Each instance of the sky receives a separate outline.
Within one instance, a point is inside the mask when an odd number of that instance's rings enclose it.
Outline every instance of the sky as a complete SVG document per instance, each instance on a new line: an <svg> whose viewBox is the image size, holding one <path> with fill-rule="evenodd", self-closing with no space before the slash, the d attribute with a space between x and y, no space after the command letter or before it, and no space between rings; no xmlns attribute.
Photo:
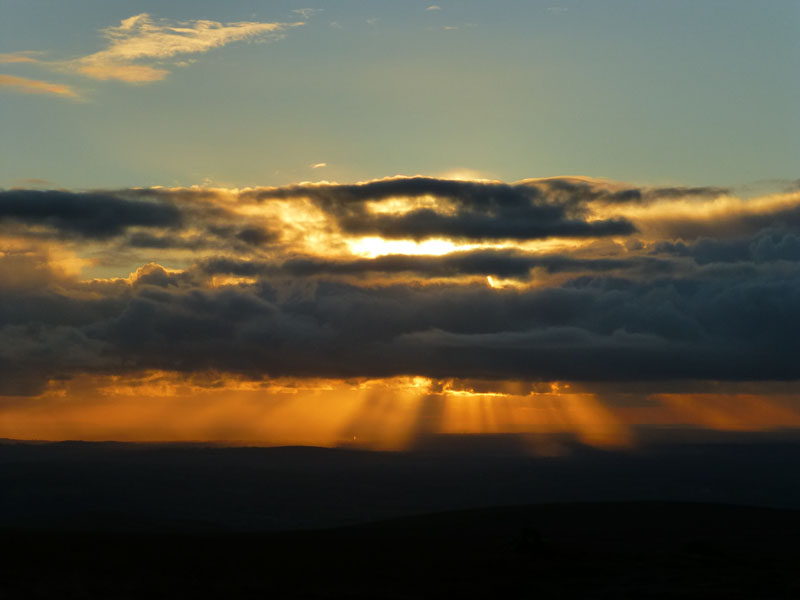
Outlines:
<svg viewBox="0 0 800 600"><path fill-rule="evenodd" d="M443 175L461 170L505 181L560 175L583 175L650 184L730 185L796 177L800 135L797 30L800 10L796 1L610 2L414 2L344 1L310 5L300 2L55 2L3 0L0 47L8 62L2 63L3 136L0 185L11 187L32 179L46 179L56 187L77 188L194 185L208 181L225 186L279 185L308 180L360 181L393 175ZM81 59L108 51L115 26L144 13L152 26L250 23L250 30L191 51L137 58L159 75L151 80L133 81L81 67ZM57 87L35 89L8 78L21 78ZM258 31L258 24L274 24L276 29Z"/></svg>
<svg viewBox="0 0 800 600"><path fill-rule="evenodd" d="M800 426L796 341L800 333L800 79L799 2L330 2L50 2L1 0L0 13L0 437L30 439L206 440L329 445L358 441L375 448L405 448L421 436L454 433L567 433L590 445L633 446L642 427L686 427L747 431Z"/></svg>

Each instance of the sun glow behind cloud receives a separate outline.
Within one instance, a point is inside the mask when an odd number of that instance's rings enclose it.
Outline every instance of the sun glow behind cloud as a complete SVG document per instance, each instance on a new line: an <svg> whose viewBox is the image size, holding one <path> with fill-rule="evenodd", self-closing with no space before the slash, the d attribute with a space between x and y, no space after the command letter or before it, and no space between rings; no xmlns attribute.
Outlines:
<svg viewBox="0 0 800 600"><path fill-rule="evenodd" d="M388 240L378 237L367 237L347 241L348 248L352 254L369 258L393 254L416 255L425 255L440 256L454 251L458 249L467 249L474 246L467 245L459 246L449 240L434 239L418 242L410 240Z"/></svg>
<svg viewBox="0 0 800 600"><path fill-rule="evenodd" d="M551 178L512 184L490 181L395 177L353 184L308 183L280 188L145 188L90 192L16 189L0 192L0 269L5 319L0 331L0 436L45 439L207 440L262 444L356 445L381 449L411 448L430 436L505 434L553 440L561 436L601 447L635 447L641 427L688 427L740 431L800 427L796 394L771 391L772 382L792 380L796 363L785 360L793 343L791 291L796 284L798 192L741 201L720 188L642 188L585 178ZM603 388L603 381L624 387L642 379L651 387L636 396ZM765 389L745 389L742 373ZM531 443L534 451L553 452L554 445ZM730 385L725 393L713 388L720 380Z"/></svg>
<svg viewBox="0 0 800 600"><path fill-rule="evenodd" d="M768 11L736 6L720 20L706 7L659 8L659 17L587 7L556 20L536 3L514 3L506 9L426 4L365 12L358 2L321 8L185 4L138 12L117 3L100 11L54 2L46 20L23 1L8 11L0 87L11 108L0 202L0 434L12 437L214 440L410 448L427 436L485 435L566 436L595 446L633 447L643 426L745 431L800 427L792 384L800 379L796 348L800 333L800 189L793 170L795 41L786 1ZM670 36L686 19L708 24L699 36ZM674 102L674 73L681 73L691 102Z"/></svg>

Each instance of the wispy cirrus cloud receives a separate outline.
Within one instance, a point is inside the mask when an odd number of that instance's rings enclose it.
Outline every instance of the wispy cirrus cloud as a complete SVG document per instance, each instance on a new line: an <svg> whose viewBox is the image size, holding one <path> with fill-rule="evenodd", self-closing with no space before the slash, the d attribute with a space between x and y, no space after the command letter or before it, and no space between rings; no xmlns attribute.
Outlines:
<svg viewBox="0 0 800 600"><path fill-rule="evenodd" d="M301 8L295 9L292 12L301 16L302 18L307 19L318 13L323 12L324 9L316 8Z"/></svg>
<svg viewBox="0 0 800 600"><path fill-rule="evenodd" d="M32 57L33 52L20 51L22 52L8 53L0 53L0 63L36 63L41 62L33 56Z"/></svg>
<svg viewBox="0 0 800 600"><path fill-rule="evenodd" d="M107 81L112 80L141 84L164 80L174 67L185 66L196 61L188 56L199 54L239 41L252 40L266 41L281 38L289 28L303 26L305 22L239 22L223 23L209 20L173 21L155 18L145 12L122 20L118 26L113 26L100 30L107 43L106 48L85 56L68 59L46 59L37 51L22 51L10 53L0 53L0 64L33 65L65 73L76 73L93 79ZM0 89L22 93L46 94L75 99L81 97L72 86L4 74L0 76ZM299 14L313 14L303 9Z"/></svg>
<svg viewBox="0 0 800 600"><path fill-rule="evenodd" d="M0 74L0 91L9 91L18 93L51 95L61 97L77 99L81 96L69 85L61 84L4 74Z"/></svg>
<svg viewBox="0 0 800 600"><path fill-rule="evenodd" d="M170 73L168 60L180 55L203 53L233 42L251 39L267 39L281 36L286 29L305 24L301 22L290 23L270 22L237 22L224 24L208 20L197 20L174 23L163 19L154 19L147 12L122 20L119 26L113 26L102 30L109 45L101 51L70 61L70 66L85 76L101 80L116 80L132 83L145 83L164 79Z"/></svg>

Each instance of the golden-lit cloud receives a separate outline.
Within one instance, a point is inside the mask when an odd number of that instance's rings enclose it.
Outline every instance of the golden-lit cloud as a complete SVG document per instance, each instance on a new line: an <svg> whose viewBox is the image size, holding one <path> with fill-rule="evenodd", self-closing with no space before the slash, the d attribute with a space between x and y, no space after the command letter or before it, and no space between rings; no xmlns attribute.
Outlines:
<svg viewBox="0 0 800 600"><path fill-rule="evenodd" d="M278 39L290 28L302 26L303 22L286 23L245 21L225 24L211 20L173 21L151 17L147 12L122 20L118 26L107 27L101 31L107 46L102 50L74 59L46 59L39 57L41 53L28 51L0 54L0 63L27 63L62 72L75 73L98 80L114 80L129 83L149 83L164 79L173 67L190 65L194 59L180 57L199 54L236 42L248 40L263 41ZM0 86L20 92L49 94L77 98L78 94L69 86L22 78L3 74Z"/></svg>
<svg viewBox="0 0 800 600"><path fill-rule="evenodd" d="M117 80L129 83L144 83L162 80L169 74L169 70L146 65L139 65L119 63L109 61L105 62L95 58L82 60L78 69L81 74L100 80Z"/></svg>
<svg viewBox="0 0 800 600"><path fill-rule="evenodd" d="M703 236L728 238L755 233L771 224L796 220L800 198L800 190L751 198L741 198L726 193L709 198L686 197L680 198L666 198L646 206L633 204L626 206L605 208L600 212L610 211L625 216L635 222L642 233L655 239L672 238L692 239Z"/></svg>
<svg viewBox="0 0 800 600"><path fill-rule="evenodd" d="M8 91L26 94L49 95L65 98L78 99L80 96L71 86L63 84L59 84L41 80L37 80L5 74L0 74L0 91Z"/></svg>
<svg viewBox="0 0 800 600"><path fill-rule="evenodd" d="M14 53L0 53L0 63L37 63L40 61L32 55L36 53L24 52L18 52Z"/></svg>
<svg viewBox="0 0 800 600"><path fill-rule="evenodd" d="M105 49L75 60L70 63L79 73L95 79L124 81L130 83L140 83L162 80L169 72L164 61L182 55L203 53L236 41L275 38L291 27L301 26L302 22L291 23L263 22L239 22L224 24L215 21L203 20L172 22L162 19L155 19L145 12L122 20L120 25L106 28L102 32L108 43Z"/></svg>

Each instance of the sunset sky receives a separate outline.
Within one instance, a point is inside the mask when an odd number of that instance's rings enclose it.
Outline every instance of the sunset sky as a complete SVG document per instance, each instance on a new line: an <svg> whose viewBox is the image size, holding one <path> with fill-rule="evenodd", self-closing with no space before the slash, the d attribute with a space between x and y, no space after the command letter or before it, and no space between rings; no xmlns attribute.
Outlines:
<svg viewBox="0 0 800 600"><path fill-rule="evenodd" d="M525 434L534 452L551 453L548 434L567 435L596 447L635 447L647 427L766 432L800 427L800 111L800 4L796 0L693 2L379 2L143 2L0 0L0 438L227 442L407 448L421 437L457 433Z"/></svg>

